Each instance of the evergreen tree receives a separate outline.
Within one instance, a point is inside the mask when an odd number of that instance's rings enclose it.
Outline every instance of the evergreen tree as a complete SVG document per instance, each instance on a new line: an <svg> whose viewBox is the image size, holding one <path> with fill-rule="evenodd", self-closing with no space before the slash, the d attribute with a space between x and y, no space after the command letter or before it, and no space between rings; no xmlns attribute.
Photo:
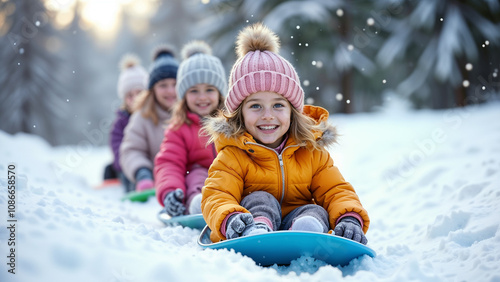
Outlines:
<svg viewBox="0 0 500 282"><path fill-rule="evenodd" d="M423 0L418 2L406 0L406 4L412 6L411 13L407 14L402 13L394 17L391 23L382 26L390 35L378 52L377 61L383 66L388 68L401 63L410 67L406 70L407 77L398 84L396 89L399 94L410 98L419 106L429 106L433 108L445 108L465 105L471 96L476 95L476 84L482 83L478 77L493 73L491 62L498 62L498 54L500 43L500 4L496 1L445 1ZM388 9L392 4L391 0L377 2L379 6ZM480 52L479 48L486 44L485 49L492 51Z"/></svg>
<svg viewBox="0 0 500 282"><path fill-rule="evenodd" d="M56 131L65 114L63 87L56 73L60 60L56 54L51 52L50 47L55 37L55 33L49 21L50 17L43 4L40 0L32 1L0 1L0 9L6 18L4 27L6 34L0 38L0 56L2 63L0 67L0 85L2 85L0 92L0 129L9 133L24 132L39 134L54 145L60 141Z"/></svg>
<svg viewBox="0 0 500 282"><path fill-rule="evenodd" d="M225 59L225 63L231 65L234 61L234 44L227 44L236 38L238 31L247 25L259 21L264 23L279 35L282 47L279 53L292 62L299 73L306 96L306 103L311 102L325 107L336 112L353 112L354 93L359 91L365 84L354 84L355 77L373 74L375 66L371 60L351 44L353 35L351 23L352 18L359 17L356 7L347 1L325 1L321 0L301 1L258 0L254 1L210 1L211 12L198 26L203 27L203 31L214 43L215 48ZM366 110L359 102L360 107L356 110Z"/></svg>

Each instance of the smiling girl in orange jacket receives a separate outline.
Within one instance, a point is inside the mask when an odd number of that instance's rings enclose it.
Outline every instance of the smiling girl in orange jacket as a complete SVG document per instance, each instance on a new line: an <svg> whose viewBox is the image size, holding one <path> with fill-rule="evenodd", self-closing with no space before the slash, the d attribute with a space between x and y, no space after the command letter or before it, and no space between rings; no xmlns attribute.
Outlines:
<svg viewBox="0 0 500 282"><path fill-rule="evenodd" d="M212 242L280 230L296 230L327 233L330 228L338 235L366 244L367 240L364 234L368 229L370 220L353 187L343 178L325 147L335 142L336 129L327 123L328 113L324 108L304 105L304 94L297 74L292 65L278 54L279 45L277 36L261 24L256 24L243 30L238 37L237 44L238 59L231 70L229 92L226 101L226 112L221 112L217 117L209 119L204 128L215 144L218 154L209 170L209 175L202 190L202 213L211 231Z"/></svg>

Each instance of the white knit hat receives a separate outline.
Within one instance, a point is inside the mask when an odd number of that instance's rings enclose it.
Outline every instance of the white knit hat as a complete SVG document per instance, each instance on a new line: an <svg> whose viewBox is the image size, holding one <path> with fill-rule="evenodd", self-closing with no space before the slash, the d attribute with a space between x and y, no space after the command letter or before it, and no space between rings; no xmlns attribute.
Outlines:
<svg viewBox="0 0 500 282"><path fill-rule="evenodd" d="M128 92L137 89L143 90L146 89L147 79L148 75L146 70L140 65L140 60L136 55L132 54L127 54L123 56L120 62L120 66L121 72L118 80L117 87L117 93L119 98L123 100Z"/></svg>
<svg viewBox="0 0 500 282"><path fill-rule="evenodd" d="M227 91L227 80L224 68L219 58L213 56L211 48L204 41L192 41L184 46L181 52L183 60L180 65L177 75L176 91L181 99L183 98L187 90L197 84L204 83L215 86L224 97Z"/></svg>

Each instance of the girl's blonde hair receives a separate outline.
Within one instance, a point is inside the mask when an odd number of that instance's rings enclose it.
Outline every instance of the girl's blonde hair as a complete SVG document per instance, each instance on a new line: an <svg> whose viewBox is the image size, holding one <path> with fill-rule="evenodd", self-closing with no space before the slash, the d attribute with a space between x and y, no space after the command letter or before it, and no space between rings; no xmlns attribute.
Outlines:
<svg viewBox="0 0 500 282"><path fill-rule="evenodd" d="M155 106L158 102L154 94L154 89L148 89L141 92L136 99L132 111L133 113L142 110L142 116L153 121L154 125L158 125L159 119L157 111Z"/></svg>
<svg viewBox="0 0 500 282"><path fill-rule="evenodd" d="M290 125L288 132L289 136L295 139L298 144L302 145L311 150L321 150L322 147L316 142L316 138L314 134L315 131L324 131L326 128L326 124L321 123L317 124L314 119L300 112L288 102L291 108ZM233 113L228 113L227 111L219 110L215 118L221 119L225 119L230 128L234 138L237 138L243 135L247 131L244 124L244 120L242 108L243 103L241 103ZM211 134L207 143L213 142L217 139L217 135ZM204 132L208 132L210 131L205 129Z"/></svg>
<svg viewBox="0 0 500 282"><path fill-rule="evenodd" d="M186 94L184 97L174 105L171 118L168 122L173 129L176 130L182 125L185 124L189 125L193 122L187 117L187 113L189 110L187 103ZM225 99L223 95L218 91L219 95L219 102L217 108L209 115L212 116L216 115L218 111L222 110L224 107L224 103Z"/></svg>

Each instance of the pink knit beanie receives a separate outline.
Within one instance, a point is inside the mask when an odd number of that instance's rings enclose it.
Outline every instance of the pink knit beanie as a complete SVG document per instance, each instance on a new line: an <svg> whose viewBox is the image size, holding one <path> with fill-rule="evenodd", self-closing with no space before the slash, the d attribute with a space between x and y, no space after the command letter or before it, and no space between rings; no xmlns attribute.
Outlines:
<svg viewBox="0 0 500 282"><path fill-rule="evenodd" d="M236 50L238 57L231 71L229 81L229 92L225 104L226 107L229 112L234 112L247 96L262 91L274 92L280 94L284 97L301 113L304 105L304 92L300 85L300 80L293 66L285 59L278 54L279 48L279 39L271 30L259 23L244 28L238 36Z"/></svg>

